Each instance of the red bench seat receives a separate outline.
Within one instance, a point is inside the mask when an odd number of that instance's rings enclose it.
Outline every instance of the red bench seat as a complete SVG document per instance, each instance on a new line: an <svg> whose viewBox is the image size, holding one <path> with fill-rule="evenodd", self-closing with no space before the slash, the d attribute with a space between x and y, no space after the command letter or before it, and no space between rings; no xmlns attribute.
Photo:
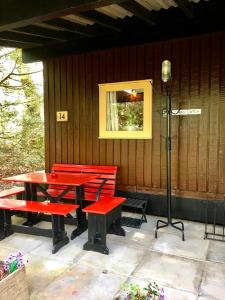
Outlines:
<svg viewBox="0 0 225 300"><path fill-rule="evenodd" d="M53 241L53 248L52 253L56 253L58 250L69 242L69 239L65 231L64 220L64 216L77 210L79 206L77 205L71 204L44 202L28 201L12 199L0 199L0 240L1 240L15 232L30 234L35 235L42 235L48 237L52 237ZM11 211L15 211L13 210L26 212L31 213L38 213L51 214L52 220L52 230L40 228L18 225L12 225L11 216Z"/></svg>
<svg viewBox="0 0 225 300"><path fill-rule="evenodd" d="M88 213L99 214L106 215L107 214L115 208L125 202L126 199L122 197L112 197L102 196L101 200L97 201L83 209L82 211Z"/></svg>
<svg viewBox="0 0 225 300"><path fill-rule="evenodd" d="M0 191L0 198L5 198L16 195L21 194L26 191L25 190L23 187L14 187L6 190Z"/></svg>
<svg viewBox="0 0 225 300"><path fill-rule="evenodd" d="M30 212L42 213L58 215L62 215L64 216L75 211L79 207L78 205L70 204L46 202L28 201L23 200L7 199L0 199L0 209L4 209L21 211Z"/></svg>

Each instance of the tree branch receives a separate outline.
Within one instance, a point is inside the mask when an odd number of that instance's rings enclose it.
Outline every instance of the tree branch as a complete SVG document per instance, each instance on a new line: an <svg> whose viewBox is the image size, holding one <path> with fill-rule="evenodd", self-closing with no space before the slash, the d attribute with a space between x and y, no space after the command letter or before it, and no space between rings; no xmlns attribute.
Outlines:
<svg viewBox="0 0 225 300"><path fill-rule="evenodd" d="M10 77L13 73L16 67L18 58L17 58L15 62L14 66L11 72L0 81L0 87L7 79L11 78Z"/></svg>
<svg viewBox="0 0 225 300"><path fill-rule="evenodd" d="M37 71L26 73L11 73L11 75L18 76L22 76L29 75L41 72L43 70L39 70Z"/></svg>
<svg viewBox="0 0 225 300"><path fill-rule="evenodd" d="M24 102L20 102L14 103L16 102L12 103L2 104L0 102L0 108L5 108L10 106L23 105L24 104L36 102L36 100L29 100Z"/></svg>
<svg viewBox="0 0 225 300"><path fill-rule="evenodd" d="M15 51L16 50L12 50L8 52L1 55L0 54L0 59L4 57L9 55Z"/></svg>

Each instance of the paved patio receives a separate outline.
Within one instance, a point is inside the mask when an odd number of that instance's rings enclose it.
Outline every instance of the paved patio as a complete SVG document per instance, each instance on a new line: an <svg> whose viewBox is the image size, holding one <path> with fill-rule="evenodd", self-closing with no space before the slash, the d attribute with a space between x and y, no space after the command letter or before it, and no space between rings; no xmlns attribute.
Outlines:
<svg viewBox="0 0 225 300"><path fill-rule="evenodd" d="M111 252L108 256L97 253L83 251L82 247L88 237L86 232L64 247L56 254L51 254L52 243L49 238L26 235L16 233L0 242L0 257L4 258L10 253L20 250L30 259L30 263L27 267L27 276L30 289L31 299L65 300L76 299L82 300L114 299L121 284L125 282L136 282L142 285L155 280L160 286L165 288L166 299L175 300L209 300L225 300L225 243L213 241L204 240L204 224L184 221L186 242L182 242L180 233L172 229L161 229L156 240L154 236L156 217L148 216L148 223L142 225L141 230L124 227L127 235L123 237L108 235L108 246ZM50 229L50 223L42 222L38 225ZM74 227L67 225L68 235ZM21 223L21 218L16 220Z"/></svg>

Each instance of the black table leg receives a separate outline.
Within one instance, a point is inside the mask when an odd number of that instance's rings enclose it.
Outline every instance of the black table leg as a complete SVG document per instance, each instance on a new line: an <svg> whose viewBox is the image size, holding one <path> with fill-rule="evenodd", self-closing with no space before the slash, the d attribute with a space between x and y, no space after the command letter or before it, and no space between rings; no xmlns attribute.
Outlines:
<svg viewBox="0 0 225 300"><path fill-rule="evenodd" d="M31 200L33 201L37 201L37 189L36 184L25 183L25 197L26 201L30 201ZM40 218L39 218L37 213L28 213L27 216L27 221L22 224L25 226L32 226L40 222Z"/></svg>
<svg viewBox="0 0 225 300"><path fill-rule="evenodd" d="M82 212L84 200L84 189L83 185L76 187L76 195L77 203L79 206L79 207L76 212L77 212L77 228L72 232L71 237L72 240L76 237L83 233L83 232L87 230L88 226L86 215L86 213Z"/></svg>

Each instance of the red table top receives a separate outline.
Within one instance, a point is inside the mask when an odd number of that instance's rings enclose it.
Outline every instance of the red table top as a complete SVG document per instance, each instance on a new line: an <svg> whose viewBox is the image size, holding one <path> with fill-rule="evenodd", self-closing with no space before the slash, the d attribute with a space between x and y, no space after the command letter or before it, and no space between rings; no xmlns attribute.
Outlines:
<svg viewBox="0 0 225 300"><path fill-rule="evenodd" d="M42 184L48 184L46 185L53 184L59 185L74 186L79 186L85 183L95 179L98 177L97 175L79 174L55 173L35 172L32 173L22 174L5 178L2 178L2 181L13 182L33 183Z"/></svg>

